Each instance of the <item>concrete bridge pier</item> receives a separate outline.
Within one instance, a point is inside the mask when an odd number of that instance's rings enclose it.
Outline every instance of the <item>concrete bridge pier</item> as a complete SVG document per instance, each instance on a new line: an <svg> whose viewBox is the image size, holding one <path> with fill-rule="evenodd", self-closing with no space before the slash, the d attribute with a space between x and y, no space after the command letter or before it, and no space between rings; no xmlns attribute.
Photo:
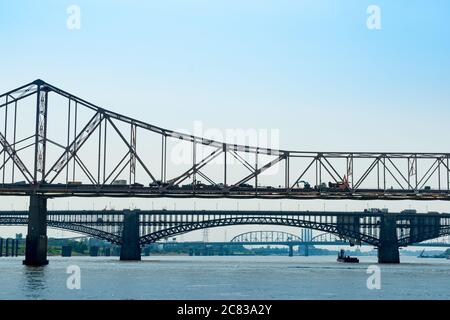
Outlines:
<svg viewBox="0 0 450 320"><path fill-rule="evenodd" d="M289 257L292 257L293 255L293 246L291 245L289 245Z"/></svg>
<svg viewBox="0 0 450 320"><path fill-rule="evenodd" d="M16 256L15 251L15 239L11 239L11 256L14 257Z"/></svg>
<svg viewBox="0 0 450 320"><path fill-rule="evenodd" d="M9 244L10 240L8 237L5 242L5 256L8 257L9 257Z"/></svg>
<svg viewBox="0 0 450 320"><path fill-rule="evenodd" d="M122 243L120 257L120 261L137 261L141 260L140 236L139 231L139 211L137 210L132 211L126 210L124 213L123 223L122 238Z"/></svg>
<svg viewBox="0 0 450 320"><path fill-rule="evenodd" d="M42 266L48 264L47 255L47 198L37 195L32 195L30 198L30 206L28 218L28 231L26 243L24 264L30 266Z"/></svg>
<svg viewBox="0 0 450 320"><path fill-rule="evenodd" d="M0 238L0 257L4 256L3 255L3 238Z"/></svg>
<svg viewBox="0 0 450 320"><path fill-rule="evenodd" d="M89 253L91 257L97 257L99 254L99 247L97 246L91 246L89 249Z"/></svg>
<svg viewBox="0 0 450 320"><path fill-rule="evenodd" d="M35 266L48 265L47 254L47 200L45 197L38 195L31 195L30 198L29 212L28 231L26 239L26 245L24 265Z"/></svg>
<svg viewBox="0 0 450 320"><path fill-rule="evenodd" d="M397 232L396 221L396 217L391 214L385 214L382 218L380 228L380 244L378 248L378 263L400 263L400 259L399 252Z"/></svg>
<svg viewBox="0 0 450 320"><path fill-rule="evenodd" d="M62 248L61 253L62 257L71 257L72 255L72 246L68 245L63 245Z"/></svg>
<svg viewBox="0 0 450 320"><path fill-rule="evenodd" d="M305 247L305 251L304 256L309 256L309 245L306 245Z"/></svg>
<svg viewBox="0 0 450 320"><path fill-rule="evenodd" d="M309 256L309 245L308 246L307 244L303 246L299 246L298 249L298 254L304 256Z"/></svg>

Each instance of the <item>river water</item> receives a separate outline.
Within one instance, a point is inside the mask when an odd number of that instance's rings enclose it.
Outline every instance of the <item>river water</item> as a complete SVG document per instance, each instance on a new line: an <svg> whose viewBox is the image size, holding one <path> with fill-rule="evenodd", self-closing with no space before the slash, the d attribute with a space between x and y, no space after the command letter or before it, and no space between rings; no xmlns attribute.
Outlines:
<svg viewBox="0 0 450 320"><path fill-rule="evenodd" d="M398 265L376 265L376 257L360 257L360 264L347 264L337 263L334 256L287 257L279 256L253 256L249 257L235 256L215 257L163 256L144 257L141 262L120 262L117 257L50 257L50 264L44 267L34 268L22 266L22 258L0 258L0 299L414 299L450 299L450 260L440 259L424 259L402 256L402 263ZM367 279L373 274L366 271L372 264L380 267L380 289L368 290ZM67 278L71 276L69 283L80 285L80 289L67 289ZM72 274L67 273L69 266L78 266L80 273Z"/></svg>

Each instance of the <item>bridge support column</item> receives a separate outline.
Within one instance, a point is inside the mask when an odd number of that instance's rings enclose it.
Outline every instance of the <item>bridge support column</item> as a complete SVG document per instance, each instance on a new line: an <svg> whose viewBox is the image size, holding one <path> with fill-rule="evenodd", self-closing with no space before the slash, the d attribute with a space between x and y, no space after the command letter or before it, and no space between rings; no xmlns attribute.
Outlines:
<svg viewBox="0 0 450 320"><path fill-rule="evenodd" d="M3 238L0 238L0 257L4 256L3 255Z"/></svg>
<svg viewBox="0 0 450 320"><path fill-rule="evenodd" d="M378 248L378 263L400 263L399 251L398 242L396 222L396 216L389 214L385 214L382 218L380 229L380 244Z"/></svg>
<svg viewBox="0 0 450 320"><path fill-rule="evenodd" d="M5 256L8 257L9 257L9 244L10 240L11 239L7 238L5 244Z"/></svg>
<svg viewBox="0 0 450 320"><path fill-rule="evenodd" d="M122 243L120 256L120 260L125 261L132 261L141 260L141 254L139 228L139 211L125 211L123 220Z"/></svg>
<svg viewBox="0 0 450 320"><path fill-rule="evenodd" d="M68 245L63 245L62 247L62 251L61 253L62 257L71 257L72 255L72 246Z"/></svg>
<svg viewBox="0 0 450 320"><path fill-rule="evenodd" d="M309 256L309 245L305 244L303 245L299 245L298 248L297 253L302 256Z"/></svg>
<svg viewBox="0 0 450 320"><path fill-rule="evenodd" d="M99 253L99 247L97 246L91 246L89 249L89 253L91 257L97 257Z"/></svg>
<svg viewBox="0 0 450 320"><path fill-rule="evenodd" d="M11 256L14 257L16 256L15 251L15 239L11 239Z"/></svg>
<svg viewBox="0 0 450 320"><path fill-rule="evenodd" d="M26 241L25 260L23 261L23 265L36 266L48 265L47 254L47 200L45 197L37 195L31 195L30 200L29 212L28 231Z"/></svg>
<svg viewBox="0 0 450 320"><path fill-rule="evenodd" d="M292 257L293 255L293 247L291 244L289 247L289 257Z"/></svg>

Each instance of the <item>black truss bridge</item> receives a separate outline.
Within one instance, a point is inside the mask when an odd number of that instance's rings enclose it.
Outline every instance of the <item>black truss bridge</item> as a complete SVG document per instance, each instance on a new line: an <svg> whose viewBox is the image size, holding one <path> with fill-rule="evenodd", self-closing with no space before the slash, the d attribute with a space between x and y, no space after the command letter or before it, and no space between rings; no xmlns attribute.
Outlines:
<svg viewBox="0 0 450 320"><path fill-rule="evenodd" d="M170 130L102 108L41 80L37 80L0 96L0 195L22 195L39 194L48 197L60 197L77 196L207 198L321 199L450 200L450 153L388 152L321 152L282 150L226 143ZM275 169L278 173L267 176L268 172ZM183 156L177 153L181 148Z"/></svg>

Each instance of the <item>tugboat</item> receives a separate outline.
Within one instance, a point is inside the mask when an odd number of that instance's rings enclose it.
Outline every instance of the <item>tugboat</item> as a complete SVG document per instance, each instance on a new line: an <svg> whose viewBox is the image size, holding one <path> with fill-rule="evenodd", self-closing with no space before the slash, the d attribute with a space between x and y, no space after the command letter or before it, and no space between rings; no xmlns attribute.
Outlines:
<svg viewBox="0 0 450 320"><path fill-rule="evenodd" d="M348 263L359 263L359 259L355 257L345 256L345 251L342 249L341 249L338 255L337 261L339 262Z"/></svg>

